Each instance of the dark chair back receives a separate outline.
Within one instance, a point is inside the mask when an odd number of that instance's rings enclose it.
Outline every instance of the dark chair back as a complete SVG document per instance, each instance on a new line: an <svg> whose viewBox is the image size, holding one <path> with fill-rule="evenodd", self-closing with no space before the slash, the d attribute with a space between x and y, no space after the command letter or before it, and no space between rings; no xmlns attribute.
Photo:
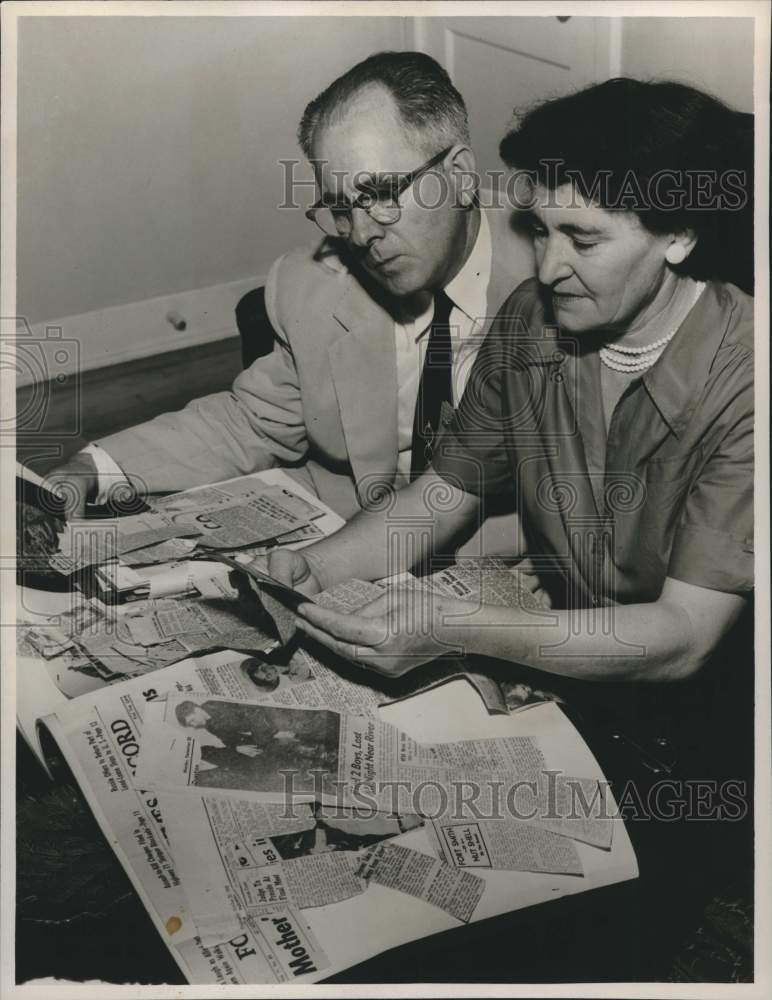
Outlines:
<svg viewBox="0 0 772 1000"><path fill-rule="evenodd" d="M249 367L255 360L270 353L274 342L274 331L267 314L265 303L265 288L262 286L249 292L241 298L235 309L236 321L241 339L242 359L245 368Z"/></svg>

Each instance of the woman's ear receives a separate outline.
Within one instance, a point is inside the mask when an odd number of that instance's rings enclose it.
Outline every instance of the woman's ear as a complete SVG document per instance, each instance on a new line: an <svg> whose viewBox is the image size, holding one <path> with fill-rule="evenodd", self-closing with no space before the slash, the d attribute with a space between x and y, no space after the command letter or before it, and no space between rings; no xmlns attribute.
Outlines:
<svg viewBox="0 0 772 1000"><path fill-rule="evenodd" d="M677 265L683 263L692 251L697 243L697 237L693 230L689 229L672 235L665 251L665 258L669 265Z"/></svg>
<svg viewBox="0 0 772 1000"><path fill-rule="evenodd" d="M453 202L457 207L470 208L475 201L480 179L477 171L474 153L468 146L458 145L452 148L447 157L448 171L454 197Z"/></svg>

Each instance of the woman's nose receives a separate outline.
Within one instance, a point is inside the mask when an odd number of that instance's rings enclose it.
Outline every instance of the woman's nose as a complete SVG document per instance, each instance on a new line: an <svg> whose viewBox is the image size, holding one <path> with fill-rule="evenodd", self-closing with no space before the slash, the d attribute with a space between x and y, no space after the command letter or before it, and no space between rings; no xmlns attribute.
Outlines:
<svg viewBox="0 0 772 1000"><path fill-rule="evenodd" d="M546 285L550 285L571 275L572 269L563 248L557 241L549 240L540 254L537 249L537 265L539 282Z"/></svg>

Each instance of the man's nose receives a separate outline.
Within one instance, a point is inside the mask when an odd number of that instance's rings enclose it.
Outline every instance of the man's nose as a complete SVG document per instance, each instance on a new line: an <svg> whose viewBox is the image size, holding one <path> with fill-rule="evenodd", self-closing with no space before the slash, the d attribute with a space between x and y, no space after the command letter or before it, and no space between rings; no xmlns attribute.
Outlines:
<svg viewBox="0 0 772 1000"><path fill-rule="evenodd" d="M564 249L558 241L548 240L540 254L537 249L537 267L539 280L542 284L551 285L562 279L571 276L572 269Z"/></svg>
<svg viewBox="0 0 772 1000"><path fill-rule="evenodd" d="M357 247L365 249L376 239L382 238L384 234L384 228L377 222L362 208L354 207L351 211L351 231L350 240Z"/></svg>

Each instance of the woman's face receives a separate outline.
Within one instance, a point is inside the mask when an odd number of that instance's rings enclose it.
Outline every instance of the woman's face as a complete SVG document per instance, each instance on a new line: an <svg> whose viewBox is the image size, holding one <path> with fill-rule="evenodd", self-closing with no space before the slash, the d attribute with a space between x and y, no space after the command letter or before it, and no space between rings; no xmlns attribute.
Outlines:
<svg viewBox="0 0 772 1000"><path fill-rule="evenodd" d="M272 684L276 681L279 676L279 672L276 666L272 664L258 661L251 665L249 671L254 680L259 683Z"/></svg>
<svg viewBox="0 0 772 1000"><path fill-rule="evenodd" d="M556 319L566 331L577 333L600 330L622 333L643 321L648 310L656 311L655 300L670 273L665 260L665 252L674 237L649 233L632 212L606 210L586 201L572 185L567 184L552 190L535 184L531 209L539 281L551 289Z"/></svg>

